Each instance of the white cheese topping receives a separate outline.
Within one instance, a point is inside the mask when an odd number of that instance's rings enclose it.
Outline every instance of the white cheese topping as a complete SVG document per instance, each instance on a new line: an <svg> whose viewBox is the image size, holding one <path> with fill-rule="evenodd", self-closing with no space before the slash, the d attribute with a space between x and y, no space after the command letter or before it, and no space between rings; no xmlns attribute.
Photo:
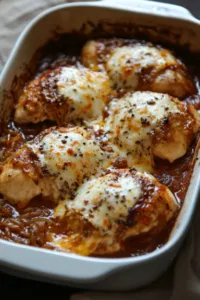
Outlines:
<svg viewBox="0 0 200 300"><path fill-rule="evenodd" d="M154 68L158 71L166 66L177 64L177 61L169 51L157 49L158 48L142 45L136 45L131 47L125 46L120 48L116 48L113 52L111 56L106 65L106 69L114 86L118 88L132 88L133 90L137 89L139 83L139 79L142 71L149 68Z"/></svg>
<svg viewBox="0 0 200 300"><path fill-rule="evenodd" d="M108 134L109 141L117 145L122 152L125 151L128 155L128 159L133 166L140 166L140 168L149 171L152 165L152 153L151 134L156 127L159 126L159 123L171 114L180 113L177 103L175 99L166 94L155 93L151 92L134 92L126 95L124 98L111 101L109 105L109 112L110 114L105 123L105 130Z"/></svg>
<svg viewBox="0 0 200 300"><path fill-rule="evenodd" d="M70 217L77 218L83 222L83 218L93 225L102 235L107 234L111 235L113 239L116 233L117 234L119 228L125 226L124 238L126 236L137 235L142 232L146 232L157 226L159 222L159 215L162 215L164 220L169 220L177 209L178 208L178 204L174 196L166 186L160 184L153 176L143 172L132 172L127 169L122 170L122 169L97 178L92 178L82 184L76 192L75 198L72 200L67 199L60 203L55 210L55 217L59 216L62 218L65 214L67 212L66 216ZM135 209L139 209L139 214L134 216L130 214ZM136 217L137 221L135 224L130 222L131 218L132 220ZM163 202L167 204L167 207L163 206ZM145 218L146 222L140 222ZM146 204L146 209L143 209Z"/></svg>
<svg viewBox="0 0 200 300"><path fill-rule="evenodd" d="M69 105L69 115L70 119L77 118L96 118L102 114L106 104L108 100L108 94L111 93L109 85L109 81L107 75L98 72L94 72L85 68L79 69L72 67L63 67L60 74L58 76L57 87L57 91L62 95L63 95Z"/></svg>
<svg viewBox="0 0 200 300"><path fill-rule="evenodd" d="M73 201L66 201L65 203L68 209L75 210L76 213L81 212L82 216L86 219L90 221L93 226L99 229L103 232L107 233L115 229L119 221L125 221L131 207L133 207L138 200L141 194L141 189L140 185L133 176L127 176L125 171L124 174L119 177L112 174L108 174L104 176L98 178L94 178L85 183L78 189L76 197Z"/></svg>
<svg viewBox="0 0 200 300"><path fill-rule="evenodd" d="M64 187L69 189L77 187L83 180L84 178L97 172L100 167L103 168L106 164L109 158L109 154L102 151L97 143L93 140L89 139L86 131L78 127L76 128L60 130L55 130L44 136L40 142L30 145L33 151L37 156L43 168L47 169L50 174L56 176L56 182L59 189Z"/></svg>

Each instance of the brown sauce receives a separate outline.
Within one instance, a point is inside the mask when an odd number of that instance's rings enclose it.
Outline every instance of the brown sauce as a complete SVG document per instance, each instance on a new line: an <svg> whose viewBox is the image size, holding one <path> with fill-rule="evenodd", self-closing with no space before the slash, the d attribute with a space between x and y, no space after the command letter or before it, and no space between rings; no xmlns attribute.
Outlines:
<svg viewBox="0 0 200 300"><path fill-rule="evenodd" d="M40 197L33 199L27 207L23 209L19 209L9 204L0 196L0 238L11 241L23 244L53 249L49 244L48 232L66 234L64 225L53 217L53 206L52 202L45 200ZM37 59L35 74L33 77L48 69L52 69L57 66L80 64L80 50L85 42L85 38L71 35L63 35L45 46L40 52L39 59ZM194 141L186 155L171 164L160 159L156 159L155 163L156 165L154 176L162 183L169 187L182 205L190 179L194 162L193 158L197 141ZM24 142L33 139L39 132L56 124L52 122L45 122L38 124L17 125L11 118L7 125L2 123L0 135L0 158L2 162L15 152ZM155 235L150 233L141 235L138 237L128 239L125 243L123 251L110 256L111 257L123 257L139 255L152 251L166 243L168 239L175 220L172 221L165 230ZM196 109L200 110L200 105L198 64L195 56L191 61L191 56L178 50L177 55L183 59L193 75L199 94L193 95L184 100L194 105ZM126 39L123 43L135 43L135 41L129 41Z"/></svg>

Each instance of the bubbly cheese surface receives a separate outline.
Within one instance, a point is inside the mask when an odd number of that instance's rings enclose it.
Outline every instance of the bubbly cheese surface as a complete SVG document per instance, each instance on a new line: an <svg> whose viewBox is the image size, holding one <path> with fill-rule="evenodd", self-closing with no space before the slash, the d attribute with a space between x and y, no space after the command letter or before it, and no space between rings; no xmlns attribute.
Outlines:
<svg viewBox="0 0 200 300"><path fill-rule="evenodd" d="M114 39L100 39L88 41L84 46L82 52L82 63L93 70L106 71L111 81L111 86L119 91L135 91L135 90L160 92L169 94L182 99L192 94L198 93L189 71L182 61L176 57L172 51L149 43L138 42L134 40Z"/></svg>
<svg viewBox="0 0 200 300"><path fill-rule="evenodd" d="M138 166L147 171L151 169L153 163L152 160L152 149L151 138L153 130L157 127L162 120L166 120L169 115L181 114L181 111L179 110L177 101L173 98L166 94L147 92L137 92L128 94L121 99L117 99L109 104L109 115L105 123L105 130L108 134L108 139L119 146L120 151L125 151L132 165Z"/></svg>
<svg viewBox="0 0 200 300"><path fill-rule="evenodd" d="M93 224L93 226L98 228L104 232L112 231L116 224L117 221L125 221L131 207L133 207L138 200L141 194L141 188L139 183L132 177L125 174L120 177L116 176L113 176L113 174L108 174L108 175L97 178L92 179L84 184L80 187L74 200L72 201L66 201L66 205L69 209L73 209L77 212L81 212L82 216Z"/></svg>
<svg viewBox="0 0 200 300"><path fill-rule="evenodd" d="M151 231L155 228L159 230L173 217L179 206L175 198L168 188L160 183L152 176L148 174L127 169L120 169L97 178L91 178L80 187L76 192L75 198L72 200L67 199L59 204L55 211L55 216L65 217L68 221L71 234L67 238L62 236L57 239L53 237L52 243L61 248L69 247L74 248L76 252L88 255L91 253L111 253L119 250L121 242L127 238ZM85 233L84 226L86 226L86 236L82 237Z"/></svg>
<svg viewBox="0 0 200 300"><path fill-rule="evenodd" d="M110 77L113 84L118 88L131 88L134 90L138 88L141 73L143 70L147 70L150 68L154 68L158 71L163 68L170 65L177 64L176 60L173 56L169 51L160 50L154 47L147 46L141 45L136 45L130 47L126 46L119 48L115 49L112 54L106 65L106 69Z"/></svg>
<svg viewBox="0 0 200 300"><path fill-rule="evenodd" d="M52 176L56 175L56 182L59 189L65 186L65 188L74 188L81 184L84 178L97 172L101 168L106 167L110 157L108 153L102 151L98 144L93 140L88 137L88 133L83 129L77 127L75 128L59 130L56 129L44 136L39 143L35 143L29 146L37 156L43 168L45 168Z"/></svg>
<svg viewBox="0 0 200 300"><path fill-rule="evenodd" d="M80 118L96 118L102 115L103 111L108 100L108 96L111 91L109 84L109 80L107 76L103 73L95 72L85 68L80 68L80 69L73 67L62 67L60 74L56 77L58 78L57 85L57 89L58 93L62 95L68 103L69 107L69 118L73 120L73 117Z"/></svg>

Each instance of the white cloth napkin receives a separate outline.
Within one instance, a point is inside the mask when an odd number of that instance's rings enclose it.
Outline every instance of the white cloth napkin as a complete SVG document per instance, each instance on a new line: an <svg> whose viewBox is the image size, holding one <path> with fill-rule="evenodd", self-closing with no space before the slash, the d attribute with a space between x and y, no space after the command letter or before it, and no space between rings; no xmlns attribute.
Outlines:
<svg viewBox="0 0 200 300"><path fill-rule="evenodd" d="M72 300L148 300L200 300L200 239L199 235L200 231L200 204L196 211L196 216L189 234L182 248L176 263L158 280L147 287L134 292L118 293L85 292L70 296ZM66 2L65 0L0 0L0 71L5 63L12 48L17 38L28 22L40 12L49 7Z"/></svg>

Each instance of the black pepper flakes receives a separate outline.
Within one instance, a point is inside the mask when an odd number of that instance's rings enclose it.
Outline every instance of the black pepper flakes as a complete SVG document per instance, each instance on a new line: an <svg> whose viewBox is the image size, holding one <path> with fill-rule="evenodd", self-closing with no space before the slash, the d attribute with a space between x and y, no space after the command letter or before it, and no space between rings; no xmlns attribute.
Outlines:
<svg viewBox="0 0 200 300"><path fill-rule="evenodd" d="M145 118L141 117L140 121L141 119L141 124L144 126L149 126L150 124L149 120Z"/></svg>

